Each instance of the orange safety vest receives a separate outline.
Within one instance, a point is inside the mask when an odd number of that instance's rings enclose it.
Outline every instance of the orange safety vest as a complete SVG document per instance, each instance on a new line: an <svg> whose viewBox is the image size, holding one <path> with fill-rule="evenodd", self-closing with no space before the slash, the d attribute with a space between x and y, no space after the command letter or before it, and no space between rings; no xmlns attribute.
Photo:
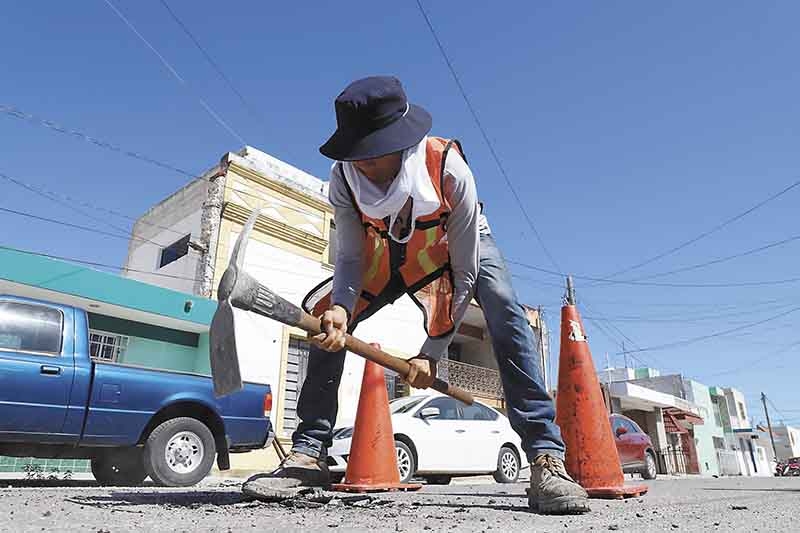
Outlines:
<svg viewBox="0 0 800 533"><path fill-rule="evenodd" d="M453 145L464 156L458 140L447 140L436 137L429 137L427 142L426 161L428 172L440 201L440 207L431 214L417 218L412 236L405 244L398 243L389 236L389 218L381 219L370 218L359 210L352 192L347 185L353 205L359 212L364 226L365 252L366 256L362 273L362 287L351 322L353 324L369 317L385 305L394 301L404 294L408 294L423 313L426 333L433 338L449 335L455 328L452 312L453 292L453 280L447 240L446 225L451 209L444 183L444 169L447 153ZM332 277L313 289L303 300L303 308L314 316L321 316L331 305Z"/></svg>

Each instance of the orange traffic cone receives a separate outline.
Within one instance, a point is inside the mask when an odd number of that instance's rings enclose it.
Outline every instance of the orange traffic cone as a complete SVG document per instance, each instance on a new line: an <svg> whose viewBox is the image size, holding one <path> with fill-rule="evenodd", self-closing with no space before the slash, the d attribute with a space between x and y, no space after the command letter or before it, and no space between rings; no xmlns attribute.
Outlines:
<svg viewBox="0 0 800 533"><path fill-rule="evenodd" d="M333 485L334 490L353 492L369 492L403 490L419 490L421 484L401 484L400 480L389 408L388 397L383 368L367 360L364 370L361 390L352 439L350 454L343 483Z"/></svg>
<svg viewBox="0 0 800 533"><path fill-rule="evenodd" d="M556 400L556 422L560 426L566 449L565 465L567 470L588 493L591 498L623 498L640 496L648 491L647 485L624 486L624 478L608 415L582 323L575 302L571 279L568 279L568 304L562 307L558 390Z"/></svg>

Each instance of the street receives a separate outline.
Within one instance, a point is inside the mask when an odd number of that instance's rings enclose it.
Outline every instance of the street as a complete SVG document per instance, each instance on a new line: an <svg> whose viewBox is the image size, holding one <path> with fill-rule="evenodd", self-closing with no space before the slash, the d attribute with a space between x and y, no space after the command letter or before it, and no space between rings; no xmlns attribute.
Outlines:
<svg viewBox="0 0 800 533"><path fill-rule="evenodd" d="M0 532L67 531L96 533L138 531L352 531L608 531L787 531L800 503L800 478L669 478L648 482L651 491L643 498L620 501L592 500L592 513L581 516L540 516L528 512L525 491L527 484L501 485L475 478L459 481L447 486L424 487L420 492L378 494L367 497L340 493L324 495L335 497L326 504L309 501L279 504L268 504L246 500L239 492L240 480L209 478L195 488L165 489L149 486L134 488L102 488L89 481L44 481L2 480L0 516Z"/></svg>

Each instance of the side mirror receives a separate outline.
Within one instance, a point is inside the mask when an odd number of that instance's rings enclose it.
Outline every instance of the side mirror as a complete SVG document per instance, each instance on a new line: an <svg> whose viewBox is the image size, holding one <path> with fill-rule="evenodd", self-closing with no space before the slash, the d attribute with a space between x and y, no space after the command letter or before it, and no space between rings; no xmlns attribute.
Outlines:
<svg viewBox="0 0 800 533"><path fill-rule="evenodd" d="M625 427L621 426L616 429L616 436L619 437L623 435L628 433L627 429Z"/></svg>
<svg viewBox="0 0 800 533"><path fill-rule="evenodd" d="M422 419L437 418L440 416L440 409L437 407L424 407L420 412L420 416Z"/></svg>

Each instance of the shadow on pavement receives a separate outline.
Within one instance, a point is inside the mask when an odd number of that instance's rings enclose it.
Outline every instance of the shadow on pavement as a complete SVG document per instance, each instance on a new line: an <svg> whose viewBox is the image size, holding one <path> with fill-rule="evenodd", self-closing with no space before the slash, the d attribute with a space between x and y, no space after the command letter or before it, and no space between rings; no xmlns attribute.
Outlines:
<svg viewBox="0 0 800 533"><path fill-rule="evenodd" d="M95 480L45 480L9 479L7 480L0 480L0 487L5 488L40 488L44 487L61 488L101 487Z"/></svg>
<svg viewBox="0 0 800 533"><path fill-rule="evenodd" d="M435 496L443 496L466 497L500 498L528 498L526 493L518 494L520 493L462 493L440 492L431 492L426 495Z"/></svg>
<svg viewBox="0 0 800 533"><path fill-rule="evenodd" d="M115 491L108 495L77 496L65 499L72 503L102 508L111 506L116 507L158 505L158 506L195 508L207 505L223 506L250 502L240 491L225 492L221 491L140 492L127 492Z"/></svg>
<svg viewBox="0 0 800 533"><path fill-rule="evenodd" d="M414 502L413 507L417 508L428 507L445 508L456 509L455 514L461 512L465 512L469 509L473 509L477 508L495 511L502 511L523 512L527 514L532 513L527 505L523 506L502 505L492 504L476 504L472 503L466 504L442 503L418 503Z"/></svg>
<svg viewBox="0 0 800 533"><path fill-rule="evenodd" d="M763 488L704 488L701 490L710 491L724 491L726 492L731 491L754 492L800 492L800 487L796 488L770 488L767 487Z"/></svg>

